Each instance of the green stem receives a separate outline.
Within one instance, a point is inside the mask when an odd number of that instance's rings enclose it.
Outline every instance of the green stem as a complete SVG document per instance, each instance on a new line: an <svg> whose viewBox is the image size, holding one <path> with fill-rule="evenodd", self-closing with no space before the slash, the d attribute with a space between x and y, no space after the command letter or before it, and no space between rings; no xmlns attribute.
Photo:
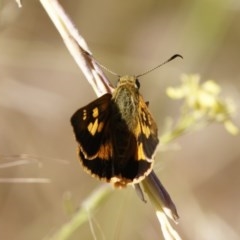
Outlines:
<svg viewBox="0 0 240 240"><path fill-rule="evenodd" d="M71 219L70 221L66 223L52 236L45 239L52 240L65 240L69 238L79 227L89 220L89 213L91 213L95 210L101 205L101 203L105 201L112 191L112 188L108 185L107 184L102 186L96 190L94 190L90 196L83 202L81 207L75 214Z"/></svg>

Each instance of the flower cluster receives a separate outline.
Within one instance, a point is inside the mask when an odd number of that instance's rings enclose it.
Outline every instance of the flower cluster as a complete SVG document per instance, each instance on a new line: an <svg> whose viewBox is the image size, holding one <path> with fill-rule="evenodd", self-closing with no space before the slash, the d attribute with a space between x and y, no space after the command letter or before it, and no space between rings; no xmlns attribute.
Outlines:
<svg viewBox="0 0 240 240"><path fill-rule="evenodd" d="M182 114L187 116L193 120L193 122L198 121L204 120L208 122L218 122L223 124L228 132L234 135L236 135L239 131L232 121L232 117L236 111L235 105L231 99L225 99L220 96L221 91L221 87L216 83L212 80L208 80L202 83L200 81L200 75L183 75L181 79L182 83L179 87L171 87L167 88L167 94L170 98L179 100L181 98L184 102L182 106Z"/></svg>

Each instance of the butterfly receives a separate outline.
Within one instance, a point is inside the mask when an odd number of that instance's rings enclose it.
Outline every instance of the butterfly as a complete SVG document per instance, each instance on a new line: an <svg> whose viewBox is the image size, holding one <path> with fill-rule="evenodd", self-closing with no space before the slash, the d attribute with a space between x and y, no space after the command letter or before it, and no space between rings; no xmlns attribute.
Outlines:
<svg viewBox="0 0 240 240"><path fill-rule="evenodd" d="M145 102L142 96L139 92L140 84L138 78L134 76L130 76L126 75L119 78L117 86L112 94L107 93L85 106L76 111L71 118L71 122L78 145L78 153L82 164L85 171L95 177L101 180L112 183L116 187L124 187L130 184L135 184L141 181L152 171L155 153L159 142L157 126L148 108L148 103Z"/></svg>

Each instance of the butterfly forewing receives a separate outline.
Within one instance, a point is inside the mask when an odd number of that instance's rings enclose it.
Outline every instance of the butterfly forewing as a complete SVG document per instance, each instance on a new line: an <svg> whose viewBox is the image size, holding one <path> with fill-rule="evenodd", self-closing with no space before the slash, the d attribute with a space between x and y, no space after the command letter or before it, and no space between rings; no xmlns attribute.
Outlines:
<svg viewBox="0 0 240 240"><path fill-rule="evenodd" d="M145 160L149 161L148 160L152 161L159 141L158 137L157 126L151 114L148 109L147 105L144 101L141 95L139 97L139 112L138 110L139 117L139 121L140 131L136 131L134 132L138 132L137 137L140 146L141 144L144 155L144 157L139 159Z"/></svg>
<svg viewBox="0 0 240 240"><path fill-rule="evenodd" d="M92 102L84 107L76 111L73 115L71 119L71 123L73 127L76 139L78 142L81 150L86 158L94 158L98 152L103 140L102 138L104 129L106 128L107 120L110 114L109 109L111 101L111 94L105 94L96 100Z"/></svg>

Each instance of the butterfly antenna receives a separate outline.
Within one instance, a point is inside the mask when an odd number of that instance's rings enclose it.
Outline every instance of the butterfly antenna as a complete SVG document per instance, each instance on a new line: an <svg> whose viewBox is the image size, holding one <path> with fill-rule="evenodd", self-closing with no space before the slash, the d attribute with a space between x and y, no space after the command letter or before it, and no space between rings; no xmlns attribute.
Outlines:
<svg viewBox="0 0 240 240"><path fill-rule="evenodd" d="M121 76L115 72L111 70L105 66L100 63L100 62L95 59L95 61L96 61L98 65L111 74L120 78Z"/></svg>
<svg viewBox="0 0 240 240"><path fill-rule="evenodd" d="M167 60L153 68L141 74L136 76L138 78L149 73L162 66L178 57L182 58L183 60L183 58L180 54L176 54L174 55Z"/></svg>

